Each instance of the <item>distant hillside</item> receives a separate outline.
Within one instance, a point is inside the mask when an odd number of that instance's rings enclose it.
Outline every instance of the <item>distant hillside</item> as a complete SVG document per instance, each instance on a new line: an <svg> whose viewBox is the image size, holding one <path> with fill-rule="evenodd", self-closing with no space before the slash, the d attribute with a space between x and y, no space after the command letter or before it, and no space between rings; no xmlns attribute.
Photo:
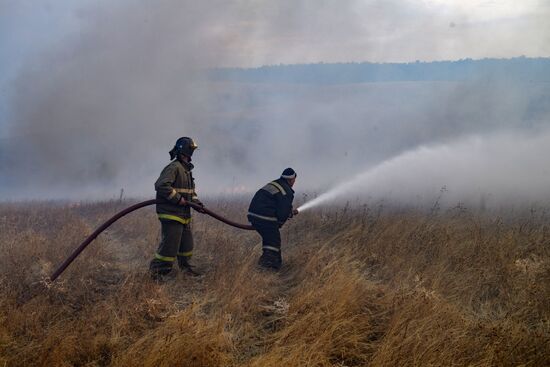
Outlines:
<svg viewBox="0 0 550 367"><path fill-rule="evenodd" d="M269 66L245 69L241 68L223 68L212 70L211 75L212 80L262 83L286 83L331 84L403 81L467 81L490 80L503 80L527 82L550 82L550 58L533 58L519 57L510 59L486 59L478 60L466 59L455 61L421 62L407 63L347 63L327 64L323 63L313 64Z"/></svg>

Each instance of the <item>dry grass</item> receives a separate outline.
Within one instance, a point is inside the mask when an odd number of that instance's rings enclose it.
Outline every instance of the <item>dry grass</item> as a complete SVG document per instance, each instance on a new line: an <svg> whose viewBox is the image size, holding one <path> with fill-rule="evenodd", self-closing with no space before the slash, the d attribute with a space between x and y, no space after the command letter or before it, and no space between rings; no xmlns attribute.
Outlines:
<svg viewBox="0 0 550 367"><path fill-rule="evenodd" d="M129 203L98 203L80 204L30 203L0 205L0 286L0 366L317 366L394 366L398 365L501 366L545 366L550 362L550 222L545 211L517 211L511 214L473 213L461 208L445 211L400 210L376 207L340 208L304 213L283 228L285 267L280 274L257 272L255 263L260 251L256 234L232 229L205 217L197 217L194 227L197 245L195 262L207 273L203 278L191 278L181 274L166 284L151 282L145 270L159 238L159 227L152 207L126 217L97 239L55 284L49 285L43 280L96 225ZM244 203L220 203L211 207L243 222Z"/></svg>

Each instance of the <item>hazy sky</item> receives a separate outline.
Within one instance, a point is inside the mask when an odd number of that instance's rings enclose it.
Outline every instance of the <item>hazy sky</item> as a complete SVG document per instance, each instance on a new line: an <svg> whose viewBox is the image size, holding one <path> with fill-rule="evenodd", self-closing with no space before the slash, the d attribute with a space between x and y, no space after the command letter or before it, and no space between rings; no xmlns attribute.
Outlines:
<svg viewBox="0 0 550 367"><path fill-rule="evenodd" d="M219 41L219 46L227 48L233 56L223 62L244 66L256 66L266 64L347 61L403 61L453 59L468 57L550 56L550 40L548 36L550 25L550 0L294 0L272 1L263 0L226 1L221 10L228 11L228 17L211 26L208 32ZM132 11L132 0L114 2L99 0L0 0L0 69L3 75L12 72L25 58L37 56L42 49L56 47L68 37L73 37L87 27L99 9L128 6L128 11ZM219 2L210 0L214 11ZM217 60L211 60L214 66Z"/></svg>
<svg viewBox="0 0 550 367"><path fill-rule="evenodd" d="M209 21L203 31L211 42L224 54L224 58L213 58L207 61L212 66L256 66L268 64L317 62L451 60L466 58L529 56L550 56L550 1L544 0L288 0L279 1L253 0L214 1L208 12L218 12L217 21ZM43 53L63 47L64 43L79 37L97 23L101 15L126 6L126 11L140 13L139 6L149 2L89 0L0 0L0 121L5 119L5 112L8 107L9 81L16 77L22 66L27 62L42 57ZM161 1L148 1L161 9L166 6L185 7L185 3ZM0 137L6 134L5 123L0 122ZM177 13L182 9L173 9Z"/></svg>
<svg viewBox="0 0 550 367"><path fill-rule="evenodd" d="M535 120L526 121L527 112L547 100L550 91L546 85L509 86L497 84L374 84L320 89L313 86L285 86L200 83L205 67L323 62L449 60L468 58L530 56L550 57L550 1L336 0L230 0L127 0L119 1L95 0L0 0L0 139L0 154L0 197L79 197L81 192L97 196L115 193L123 186L131 194L150 195L158 171L166 162L169 148L178 136L191 135L199 141L197 174L202 187L215 193L229 186L248 185L253 188L291 164L301 172L300 178L312 185L327 186L418 146L451 143L459 157L470 145L458 143L470 134L501 134L503 130L518 129L529 130L525 140L550 123L543 107ZM508 148L501 139L486 139L499 152ZM420 163L429 168L433 155L419 155ZM523 155L516 162L547 154L537 149L537 154ZM327 146L327 140L341 143ZM487 150L476 150L482 156Z"/></svg>

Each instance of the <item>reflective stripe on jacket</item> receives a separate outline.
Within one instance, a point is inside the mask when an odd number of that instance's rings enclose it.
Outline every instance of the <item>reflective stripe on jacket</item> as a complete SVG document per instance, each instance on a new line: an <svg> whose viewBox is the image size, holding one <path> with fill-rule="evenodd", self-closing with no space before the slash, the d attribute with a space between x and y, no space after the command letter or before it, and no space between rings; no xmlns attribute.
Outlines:
<svg viewBox="0 0 550 367"><path fill-rule="evenodd" d="M189 206L181 206L177 204L182 197L189 201L197 199L197 195L195 190L195 186L191 171L193 167L192 163L182 162L178 160L174 160L163 169L159 177L155 183L156 199L162 201L161 203L156 205L156 211L159 215L159 219L168 220L175 220L184 224L189 223L191 216L191 211Z"/></svg>
<svg viewBox="0 0 550 367"><path fill-rule="evenodd" d="M288 218L292 216L292 204L294 196L294 191L285 179L278 179L267 184L256 192L249 207L248 214L249 221L260 220L266 222L275 222L281 225L285 223Z"/></svg>

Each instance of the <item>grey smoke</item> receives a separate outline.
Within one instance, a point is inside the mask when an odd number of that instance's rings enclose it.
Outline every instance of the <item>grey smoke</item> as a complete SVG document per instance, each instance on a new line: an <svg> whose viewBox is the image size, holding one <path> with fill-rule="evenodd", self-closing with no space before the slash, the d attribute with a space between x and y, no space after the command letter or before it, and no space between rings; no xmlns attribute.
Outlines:
<svg viewBox="0 0 550 367"><path fill-rule="evenodd" d="M194 136L200 147L195 156L197 182L201 193L213 195L237 191L251 192L289 165L299 172L298 190L323 190L421 146L451 147L457 156L479 161L461 141L475 135L489 146L505 147L496 136L508 136L508 143L521 145L531 135L544 130L550 121L547 107L550 86L538 83L512 84L500 81L456 82L405 82L338 85L262 84L207 81L206 74L209 67L230 65L256 65L267 60L318 61L332 48L341 61L366 58L376 60L385 47L392 48L398 60L399 45L407 44L408 28L418 34L429 31L434 35L425 49L417 47L426 56L442 41L436 30L449 24L449 19L430 20L430 12L415 9L412 3L395 1L350 2L286 1L277 2L179 1L131 2L83 8L78 14L84 28L39 58L28 61L12 87L10 137L0 148L0 198L102 198L115 196L122 187L128 195L153 196L152 184L168 158L168 151L180 135ZM461 174L476 174L495 184L461 186L460 195L479 195L480 187L497 192L509 173L505 170L494 171L487 169ZM468 47L475 43L466 27L468 17L452 17L465 36L455 36ZM412 177L418 190L400 191L415 195L428 189L411 168L406 177ZM358 47L343 49L342 40L359 33L366 39L356 40ZM513 187L545 195L544 185L524 187L520 184ZM505 151L495 150L494 165L507 158ZM410 61L415 50L403 48L401 57ZM457 177L450 174L439 181L450 186ZM538 156L548 155L544 144L537 144ZM538 167L522 165L538 179Z"/></svg>

